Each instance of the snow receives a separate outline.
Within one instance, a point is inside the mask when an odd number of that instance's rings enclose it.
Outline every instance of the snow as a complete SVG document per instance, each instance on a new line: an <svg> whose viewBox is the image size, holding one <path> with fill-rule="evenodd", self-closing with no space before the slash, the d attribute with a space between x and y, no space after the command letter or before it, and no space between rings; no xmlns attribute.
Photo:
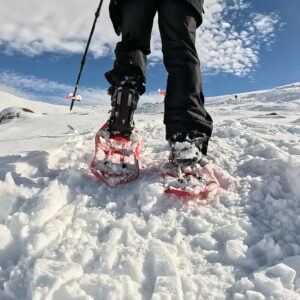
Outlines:
<svg viewBox="0 0 300 300"><path fill-rule="evenodd" d="M215 166L215 174L220 183L220 193L211 201L184 201L174 196L164 194L159 169L169 156L169 146L165 139L162 110L163 104L142 104L134 118L146 142L141 157L141 173L139 179L131 183L112 189L97 181L88 171L94 148L94 135L107 118L109 107L76 106L70 114L69 107L30 101L0 91L0 110L12 107L17 111L22 107L34 111L0 124L0 300L18 299L80 300L105 299L192 299L300 299L300 190L299 186L300 170L300 82L277 89L240 94L236 100L233 94L207 99L207 108L215 120L215 129L209 148L208 160Z"/></svg>
<svg viewBox="0 0 300 300"><path fill-rule="evenodd" d="M36 101L32 101L27 99L21 98L5 92L0 91L0 111L8 108L9 107L17 107L26 108L32 110L37 113L52 113L65 112L65 114L68 110L68 107L66 106L53 105L46 103Z"/></svg>

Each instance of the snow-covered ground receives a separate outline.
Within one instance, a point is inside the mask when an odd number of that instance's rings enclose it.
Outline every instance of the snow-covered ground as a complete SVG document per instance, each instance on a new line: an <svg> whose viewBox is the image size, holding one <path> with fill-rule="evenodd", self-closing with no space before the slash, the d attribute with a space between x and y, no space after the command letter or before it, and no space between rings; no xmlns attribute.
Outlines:
<svg viewBox="0 0 300 300"><path fill-rule="evenodd" d="M139 179L131 183L112 189L94 179L88 171L94 148L94 134L107 118L108 107L76 107L71 114L68 107L51 105L22 99L0 92L0 110L10 107L30 108L34 113L21 112L19 119L5 120L0 125L0 300L32 300L150 299L154 300L195 299L300 299L300 83L271 90L238 95L238 99L228 96L207 99L207 108L215 120L215 128L209 151L209 158L216 167L221 187L219 196L212 201L185 201L163 194L162 181L157 170L168 157L168 146L164 138L162 105L145 104L140 107L135 119L145 139L145 147L141 160L142 171Z"/></svg>

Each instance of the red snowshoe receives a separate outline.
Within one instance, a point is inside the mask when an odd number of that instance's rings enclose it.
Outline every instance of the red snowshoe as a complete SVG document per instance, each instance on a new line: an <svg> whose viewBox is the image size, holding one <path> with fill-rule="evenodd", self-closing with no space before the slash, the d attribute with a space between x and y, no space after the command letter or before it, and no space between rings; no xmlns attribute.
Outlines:
<svg viewBox="0 0 300 300"><path fill-rule="evenodd" d="M138 161L143 142L141 135L135 128L133 118L133 114L136 109L139 96L138 85L136 79L132 77L125 77L124 81L121 82L119 86L112 86L108 91L111 96L112 106L111 114L108 122L97 132L95 139L95 154L90 166L92 173L98 178L104 182L110 187L114 187L120 184L126 183L136 179L139 175L139 165Z"/></svg>
<svg viewBox="0 0 300 300"><path fill-rule="evenodd" d="M208 164L202 166L199 164L194 164L189 166L179 165L175 165L170 162L165 165L162 169L162 173L164 178L164 183L165 193L170 194L174 194L180 196L185 196L191 198L208 199L213 197L217 194L219 187L218 181L214 175L213 169L212 165Z"/></svg>
<svg viewBox="0 0 300 300"><path fill-rule="evenodd" d="M126 183L136 179L139 175L139 163L138 161L143 143L142 137L136 129L129 135L120 135L111 133L108 129L108 124L106 123L97 133L95 137L95 155L90 165L90 169L95 176L112 188L120 184Z"/></svg>

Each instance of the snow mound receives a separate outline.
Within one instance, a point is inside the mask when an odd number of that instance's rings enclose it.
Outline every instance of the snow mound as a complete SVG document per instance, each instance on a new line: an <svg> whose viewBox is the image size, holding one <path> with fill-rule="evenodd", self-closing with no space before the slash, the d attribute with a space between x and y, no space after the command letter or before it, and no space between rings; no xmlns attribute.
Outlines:
<svg viewBox="0 0 300 300"><path fill-rule="evenodd" d="M23 117L26 114L30 114L35 113L31 110L26 108L13 107L10 107L5 109L0 112L0 124L5 122L6 121L14 119Z"/></svg>
<svg viewBox="0 0 300 300"><path fill-rule="evenodd" d="M144 103L138 106L137 111L138 113L143 114L158 114L163 113L164 109L164 103L162 102L158 103Z"/></svg>
<svg viewBox="0 0 300 300"><path fill-rule="evenodd" d="M235 286L236 291L233 297L233 299L290 299L298 299L299 294L294 292L295 286L295 280L297 272L286 264L280 263L274 266L269 267L254 273L251 279L243 278L236 283ZM297 257L298 263L299 265L299 257Z"/></svg>
<svg viewBox="0 0 300 300"><path fill-rule="evenodd" d="M296 119L293 123L298 124L300 124L300 118Z"/></svg>
<svg viewBox="0 0 300 300"><path fill-rule="evenodd" d="M13 106L14 107L25 107L35 112L36 113L58 113L65 112L69 111L67 106L54 105L37 101L34 101L15 96L5 92L0 91L0 110Z"/></svg>

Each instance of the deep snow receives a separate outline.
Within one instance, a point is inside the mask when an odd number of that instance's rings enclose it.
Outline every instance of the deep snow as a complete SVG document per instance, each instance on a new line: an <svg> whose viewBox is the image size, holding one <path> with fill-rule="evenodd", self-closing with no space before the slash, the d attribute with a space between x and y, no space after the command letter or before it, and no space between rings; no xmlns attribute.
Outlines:
<svg viewBox="0 0 300 300"><path fill-rule="evenodd" d="M211 201L183 201L173 196L164 195L158 169L168 158L168 146L164 139L162 104L141 104L135 119L145 139L145 145L141 160L142 169L140 179L112 190L99 182L89 174L88 167L94 151L94 134L106 120L109 107L76 107L71 114L68 107L52 105L21 99L0 91L0 111L8 107L24 107L33 110L34 114L22 113L19 119L8 120L0 125L0 299L68 300L115 299L251 299L300 299L300 120L300 83L271 90L238 95L237 100L231 95L207 99L207 108L215 120L215 130L210 145L208 159L215 165L221 188L219 196Z"/></svg>

